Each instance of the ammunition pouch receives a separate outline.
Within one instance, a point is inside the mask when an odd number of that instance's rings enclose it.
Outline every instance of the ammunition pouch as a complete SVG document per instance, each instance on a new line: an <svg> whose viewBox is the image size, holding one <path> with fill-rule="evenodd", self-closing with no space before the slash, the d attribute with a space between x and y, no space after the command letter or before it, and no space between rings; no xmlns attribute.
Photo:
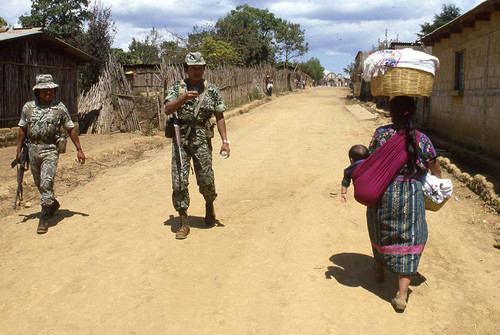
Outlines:
<svg viewBox="0 0 500 335"><path fill-rule="evenodd" d="M210 139L214 137L214 130L216 123L216 122L211 119L210 119L205 122L205 124L206 138Z"/></svg>
<svg viewBox="0 0 500 335"><path fill-rule="evenodd" d="M58 138L56 143L58 152L61 154L65 153L66 152L66 148L67 140L65 136L63 135Z"/></svg>

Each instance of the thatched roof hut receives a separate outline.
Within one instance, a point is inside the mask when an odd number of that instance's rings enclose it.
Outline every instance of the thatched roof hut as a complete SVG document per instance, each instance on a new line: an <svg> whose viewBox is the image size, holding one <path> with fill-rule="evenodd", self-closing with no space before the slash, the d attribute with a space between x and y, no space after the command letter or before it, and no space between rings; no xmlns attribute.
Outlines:
<svg viewBox="0 0 500 335"><path fill-rule="evenodd" d="M78 65L86 62L95 61L93 57L42 31L42 28L24 28L16 29L0 28L0 47L2 51L0 55L0 128L15 126L19 119L22 106L28 101L34 98L32 88L35 84L35 76L42 73L50 73L54 77L54 81L59 84L55 98L64 103L72 115L77 115L77 69Z"/></svg>

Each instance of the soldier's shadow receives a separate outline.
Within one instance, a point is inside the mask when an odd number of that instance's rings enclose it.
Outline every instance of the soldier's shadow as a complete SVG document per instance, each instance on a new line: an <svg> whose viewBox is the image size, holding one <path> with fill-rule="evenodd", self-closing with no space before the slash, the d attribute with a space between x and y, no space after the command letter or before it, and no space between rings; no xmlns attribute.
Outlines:
<svg viewBox="0 0 500 335"><path fill-rule="evenodd" d="M54 216L48 219L49 223L49 227L53 227L60 223L60 222L66 218L73 217L71 216L79 215L83 217L88 217L89 215L90 214L79 212L73 211L66 209L61 209L57 210ZM38 213L33 213L28 215L20 214L19 216L23 217L23 219L19 222L17 223L24 223L28 221L33 219L38 220L40 217L40 212L36 212Z"/></svg>
<svg viewBox="0 0 500 335"><path fill-rule="evenodd" d="M210 226L206 226L204 217L194 216L189 215L188 218L190 227L192 228L203 229L210 229L214 227L223 227L224 225L218 221L215 225ZM169 219L163 222L165 226L170 226L172 232L175 233L180 227L180 220L179 216L169 215Z"/></svg>

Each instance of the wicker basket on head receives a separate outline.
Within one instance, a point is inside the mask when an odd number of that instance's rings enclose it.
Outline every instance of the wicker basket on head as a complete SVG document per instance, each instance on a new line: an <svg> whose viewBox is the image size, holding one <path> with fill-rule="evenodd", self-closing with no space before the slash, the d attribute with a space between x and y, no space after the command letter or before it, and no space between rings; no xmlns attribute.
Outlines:
<svg viewBox="0 0 500 335"><path fill-rule="evenodd" d="M370 83L371 92L372 96L387 96L391 98L398 96L402 96L419 97L430 96L432 92L433 82L434 77L431 73L420 70L408 68L400 68L396 67L391 69L386 70L384 74L372 77Z"/></svg>

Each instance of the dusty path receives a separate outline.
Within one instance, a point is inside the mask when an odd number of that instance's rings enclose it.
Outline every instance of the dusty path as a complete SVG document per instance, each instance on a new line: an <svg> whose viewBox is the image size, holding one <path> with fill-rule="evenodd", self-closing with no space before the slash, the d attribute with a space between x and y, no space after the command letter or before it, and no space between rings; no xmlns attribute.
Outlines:
<svg viewBox="0 0 500 335"><path fill-rule="evenodd" d="M0 334L383 334L404 332L411 334L496 334L500 327L499 251L491 247L492 239L483 227L472 224L481 208L472 201L450 201L440 212L428 214L429 240L419 269L428 282L413 287L408 308L404 314L395 313L389 303L396 291L396 277L390 277L382 284L376 284L371 271L372 260L363 207L354 201L350 192L347 205L329 194L337 191L347 160L347 150L353 143L367 143L376 125L373 121L359 123L344 108L344 89L318 88L279 98L229 122L227 126L233 154L227 161L213 155L219 196L215 208L223 226L203 229L203 200L191 175L192 204L189 212L193 228L188 240L176 241L173 232L178 225L170 200L169 146L148 152L136 163L107 170L86 184L61 197L62 209L53 220L55 224L44 237L35 235L37 210L32 208L0 220Z"/></svg>

